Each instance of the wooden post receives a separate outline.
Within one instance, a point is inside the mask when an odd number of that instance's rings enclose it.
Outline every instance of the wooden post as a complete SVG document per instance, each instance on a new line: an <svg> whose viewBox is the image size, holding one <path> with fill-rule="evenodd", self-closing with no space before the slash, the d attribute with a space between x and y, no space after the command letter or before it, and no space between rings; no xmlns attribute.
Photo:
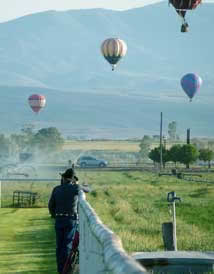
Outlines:
<svg viewBox="0 0 214 274"><path fill-rule="evenodd" d="M2 193L1 186L1 180L0 182L0 208L2 207L2 203L1 199L3 198L1 198L2 194L1 191Z"/></svg>
<svg viewBox="0 0 214 274"><path fill-rule="evenodd" d="M187 144L190 144L190 129L191 128L187 129Z"/></svg>
<svg viewBox="0 0 214 274"><path fill-rule="evenodd" d="M171 222L167 222L169 223L163 223L162 226L162 233L163 239L165 250L170 251L175 251L174 241L173 236L174 238L173 227L173 223Z"/></svg>
<svg viewBox="0 0 214 274"><path fill-rule="evenodd" d="M13 192L13 206L14 208L15 196L15 192Z"/></svg>
<svg viewBox="0 0 214 274"><path fill-rule="evenodd" d="M180 201L182 200L178 197L177 197L175 192L174 191L167 193L167 201L169 202L169 206L172 206L173 214L173 222L167 223L163 223L162 225L162 229L164 245L166 250L177 251L177 246L176 227L176 214L175 205L176 201Z"/></svg>
<svg viewBox="0 0 214 274"><path fill-rule="evenodd" d="M173 241L174 251L177 251L177 244L176 229L176 218L175 203L175 199L173 203L172 202L173 212Z"/></svg>
<svg viewBox="0 0 214 274"><path fill-rule="evenodd" d="M160 122L160 172L162 169L163 164L162 149L162 124L163 116L161 111Z"/></svg>
<svg viewBox="0 0 214 274"><path fill-rule="evenodd" d="M18 208L20 205L20 192L18 192Z"/></svg>

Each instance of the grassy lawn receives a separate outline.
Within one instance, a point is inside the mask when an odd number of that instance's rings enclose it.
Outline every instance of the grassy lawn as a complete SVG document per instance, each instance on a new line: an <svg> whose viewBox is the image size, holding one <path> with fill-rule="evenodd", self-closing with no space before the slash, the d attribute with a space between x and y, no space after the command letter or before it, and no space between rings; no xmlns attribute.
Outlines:
<svg viewBox="0 0 214 274"><path fill-rule="evenodd" d="M47 209L14 209L8 208L6 209L0 209L0 273L5 274L9 273L30 274L40 274L44 273L49 274L56 274L55 249L55 235L53 223L49 216Z"/></svg>

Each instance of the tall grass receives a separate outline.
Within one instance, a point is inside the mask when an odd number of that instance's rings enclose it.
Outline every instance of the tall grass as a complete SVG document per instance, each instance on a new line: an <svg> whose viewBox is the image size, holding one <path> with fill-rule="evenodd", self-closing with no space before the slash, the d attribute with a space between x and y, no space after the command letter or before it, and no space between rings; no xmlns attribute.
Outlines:
<svg viewBox="0 0 214 274"><path fill-rule="evenodd" d="M108 181L103 181L101 176L98 176L97 183L92 184L96 191L96 197L92 193L88 195L88 199L104 223L108 225L113 231L121 237L124 247L128 252L145 251L155 251L164 249L162 238L162 223L172 221L172 216L170 215L169 208L166 198L168 192L174 191L182 198L182 202L176 204L178 250L214 250L214 235L213 231L214 223L213 211L214 207L214 185L203 183L191 183L183 181L173 177L160 177L146 173L134 172L116 173L109 175Z"/></svg>

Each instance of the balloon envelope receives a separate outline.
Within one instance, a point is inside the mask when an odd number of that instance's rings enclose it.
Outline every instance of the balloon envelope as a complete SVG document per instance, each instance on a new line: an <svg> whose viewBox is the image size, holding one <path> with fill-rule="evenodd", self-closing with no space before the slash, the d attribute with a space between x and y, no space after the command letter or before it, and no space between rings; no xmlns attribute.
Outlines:
<svg viewBox="0 0 214 274"><path fill-rule="evenodd" d="M114 70L114 68L118 62L122 57L126 55L127 50L127 46L125 42L123 40L116 38L109 38L104 41L101 46L101 51L105 59L112 65L112 69Z"/></svg>
<svg viewBox="0 0 214 274"><path fill-rule="evenodd" d="M28 98L28 100L29 104L32 109L35 113L38 113L41 109L45 107L46 101L46 99L44 95L34 94L32 95Z"/></svg>
<svg viewBox="0 0 214 274"><path fill-rule="evenodd" d="M201 77L193 73L189 73L185 75L184 75L181 80L181 85L184 91L190 99L191 100L197 92L202 84L202 80Z"/></svg>
<svg viewBox="0 0 214 274"><path fill-rule="evenodd" d="M169 4L170 2L174 7L179 15L183 17L185 17L186 11L189 10L195 9L200 3L201 5L202 0L182 0L184 1L178 0L169 0Z"/></svg>
<svg viewBox="0 0 214 274"><path fill-rule="evenodd" d="M179 0L169 0L169 3L173 5L175 9L180 10L190 10L195 9L200 3L201 5L202 0L181 0L183 1Z"/></svg>

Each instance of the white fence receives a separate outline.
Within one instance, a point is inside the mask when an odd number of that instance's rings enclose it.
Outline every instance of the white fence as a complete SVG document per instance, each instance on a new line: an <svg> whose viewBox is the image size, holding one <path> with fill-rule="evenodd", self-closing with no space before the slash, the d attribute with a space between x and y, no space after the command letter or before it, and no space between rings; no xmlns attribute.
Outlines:
<svg viewBox="0 0 214 274"><path fill-rule="evenodd" d="M118 237L102 223L98 217L93 209L85 199L85 194L80 190L79 200L80 244L79 251L80 249L80 274L138 274L147 273L145 269L141 266L131 257L126 254L123 248L119 237Z"/></svg>

